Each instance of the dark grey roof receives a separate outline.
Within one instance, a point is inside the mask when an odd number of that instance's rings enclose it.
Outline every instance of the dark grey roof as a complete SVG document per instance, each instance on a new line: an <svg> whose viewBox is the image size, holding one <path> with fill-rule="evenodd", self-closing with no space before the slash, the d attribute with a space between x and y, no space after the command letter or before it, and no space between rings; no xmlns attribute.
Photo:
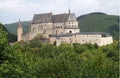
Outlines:
<svg viewBox="0 0 120 78"><path fill-rule="evenodd" d="M71 21L76 21L77 20L75 14L76 13L70 13L69 16L68 20Z"/></svg>
<svg viewBox="0 0 120 78"><path fill-rule="evenodd" d="M76 34L70 33L66 33L68 34L57 34L59 35L55 34L51 34L48 36L53 37L66 37L71 36Z"/></svg>
<svg viewBox="0 0 120 78"><path fill-rule="evenodd" d="M104 32L79 32L81 33L76 33L77 36L77 34L82 35L103 35L107 37L112 36L108 33Z"/></svg>
<svg viewBox="0 0 120 78"><path fill-rule="evenodd" d="M35 14L32 21L33 24L41 23L45 23L49 22L58 23L65 22L69 20L72 21L70 20L75 21L76 19L75 14L74 13L66 14L62 14L52 15L52 13L45 13L41 14Z"/></svg>
<svg viewBox="0 0 120 78"><path fill-rule="evenodd" d="M67 21L68 17L68 14L59 14L57 15L53 15L52 18L52 22L54 23L58 23Z"/></svg>
<svg viewBox="0 0 120 78"><path fill-rule="evenodd" d="M66 37L74 35L102 35L102 37L110 37L112 36L108 33L104 32L82 32L78 33L74 33L76 34L72 33L62 34L56 35L58 34L51 34L48 36L53 37Z"/></svg>
<svg viewBox="0 0 120 78"><path fill-rule="evenodd" d="M78 29L80 28L74 27L64 27L64 29Z"/></svg>
<svg viewBox="0 0 120 78"><path fill-rule="evenodd" d="M51 19L52 13L46 13L42 14L35 14L33 18L32 23L44 23L51 22Z"/></svg>

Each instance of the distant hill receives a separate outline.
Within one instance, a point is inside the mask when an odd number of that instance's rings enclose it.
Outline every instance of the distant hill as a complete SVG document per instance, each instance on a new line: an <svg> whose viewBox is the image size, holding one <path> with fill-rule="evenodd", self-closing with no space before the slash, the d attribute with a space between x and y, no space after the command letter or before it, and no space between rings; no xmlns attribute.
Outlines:
<svg viewBox="0 0 120 78"><path fill-rule="evenodd" d="M84 15L78 17L77 19L79 23L79 27L81 32L107 32L114 36L114 39L118 39L119 33L119 16L112 15L108 15L104 13L92 13Z"/></svg>
<svg viewBox="0 0 120 78"><path fill-rule="evenodd" d="M16 23L7 24L3 25L5 26L5 29L6 27L8 31L16 35L17 33L17 28L18 22L14 22ZM29 26L28 28L29 24L29 21L22 21L21 23L23 27L24 33L27 32L28 32Z"/></svg>
<svg viewBox="0 0 120 78"><path fill-rule="evenodd" d="M118 39L119 33L119 16L112 15L108 15L104 13L96 12L97 13L92 13L84 15L78 17L77 19L79 23L79 27L81 32L107 32L114 36L114 39ZM6 27L8 31L14 34L17 34L17 29L16 31L18 22L15 23L7 24L5 24L5 29ZM24 21L22 22L21 22L25 33L26 31L27 33L29 26L28 28L29 22L30 21Z"/></svg>

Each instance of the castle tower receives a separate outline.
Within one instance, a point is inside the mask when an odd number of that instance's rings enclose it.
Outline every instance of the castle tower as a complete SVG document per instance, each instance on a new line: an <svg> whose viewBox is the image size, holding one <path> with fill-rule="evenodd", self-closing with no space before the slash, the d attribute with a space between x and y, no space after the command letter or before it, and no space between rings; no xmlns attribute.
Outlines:
<svg viewBox="0 0 120 78"><path fill-rule="evenodd" d="M23 30L23 29L19 18L18 26L17 29L18 41L21 41L22 40Z"/></svg>

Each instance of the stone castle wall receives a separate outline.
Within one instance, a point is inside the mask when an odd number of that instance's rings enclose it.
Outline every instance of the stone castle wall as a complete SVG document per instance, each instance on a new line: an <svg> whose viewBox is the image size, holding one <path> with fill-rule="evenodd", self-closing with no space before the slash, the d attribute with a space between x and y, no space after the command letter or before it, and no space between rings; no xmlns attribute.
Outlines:
<svg viewBox="0 0 120 78"><path fill-rule="evenodd" d="M86 43L97 44L99 46L107 45L113 43L113 41L112 36L106 37L102 37L102 35L91 35L83 34L85 35L79 34L74 34L70 36L63 36L62 38L62 36L58 38L54 36L55 37L50 37L49 39L51 43L57 42L59 42L55 44L59 45L58 44L60 45L62 43L70 43L68 44L76 43L85 44Z"/></svg>
<svg viewBox="0 0 120 78"><path fill-rule="evenodd" d="M79 29L75 27L71 28L68 25L67 28L69 27L70 29L64 29L66 25L65 25L65 23L41 23L41 24L32 24L31 27L29 34L30 36L29 37L30 39L29 40L33 39L37 34L40 34L40 33L43 34L46 37L49 38L49 34L64 34L64 33L70 33L71 30L71 33L78 33L79 32ZM77 24L76 22L74 26L76 26ZM71 26L73 25L73 22ZM23 39L26 40L26 39ZM25 38L25 37L24 37Z"/></svg>
<svg viewBox="0 0 120 78"><path fill-rule="evenodd" d="M113 41L112 36L111 36L108 34L104 33L100 33L96 32L97 33L92 33L92 34L88 32L89 33L80 33L80 30L78 26L78 22L76 18L74 13L65 14L53 15L50 13L46 13L48 14L38 14L34 16L33 20L30 25L29 28L30 28L28 33L27 33L23 35L22 25L21 25L19 20L18 33L18 41L23 40L23 41L27 41L31 40L36 36L40 34L44 37L45 37L50 40L48 41L53 44L55 41L57 46L58 46L62 43L67 43L71 44L75 43L86 44L84 43L98 44L98 46L101 46L113 43ZM54 36L50 36L48 35L53 35L54 33ZM107 36L102 36L105 35Z"/></svg>

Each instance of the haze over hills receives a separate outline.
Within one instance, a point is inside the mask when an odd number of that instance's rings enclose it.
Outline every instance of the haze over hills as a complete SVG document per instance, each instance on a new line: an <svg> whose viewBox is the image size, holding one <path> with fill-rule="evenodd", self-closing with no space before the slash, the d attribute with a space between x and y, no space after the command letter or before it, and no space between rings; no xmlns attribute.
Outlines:
<svg viewBox="0 0 120 78"><path fill-rule="evenodd" d="M77 19L79 23L79 27L81 32L107 32L111 34L112 36L113 34L114 39L118 39L119 33L119 16L112 15L108 15L104 13L96 12L97 13L92 13L84 15L78 17ZM14 34L17 34L17 26L18 22L14 23L8 24L3 25L5 26L5 29L6 27L8 31ZM28 32L29 26L28 28L29 22L30 21L23 21L22 23L21 21L24 31L24 32Z"/></svg>

